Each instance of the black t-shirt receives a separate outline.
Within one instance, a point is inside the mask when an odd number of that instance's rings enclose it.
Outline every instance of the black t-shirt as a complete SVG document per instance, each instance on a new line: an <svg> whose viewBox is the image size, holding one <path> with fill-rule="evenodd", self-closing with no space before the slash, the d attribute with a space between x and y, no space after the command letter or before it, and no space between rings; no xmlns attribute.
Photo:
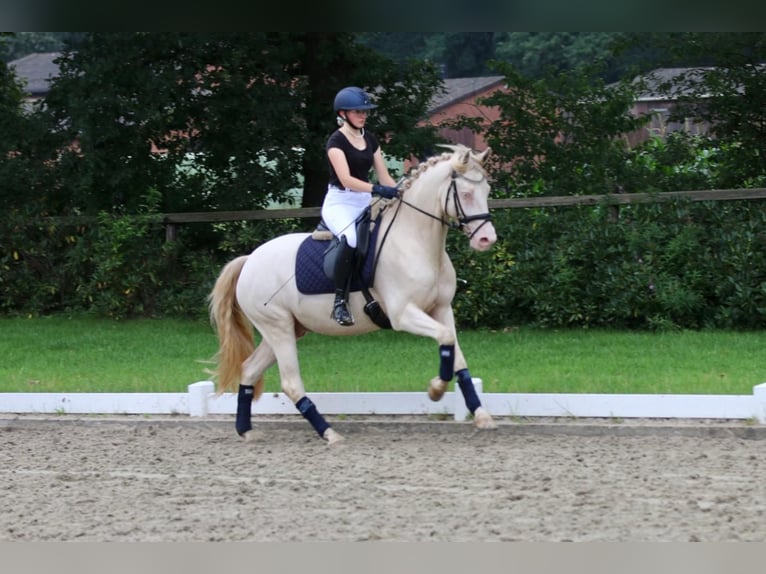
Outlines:
<svg viewBox="0 0 766 574"><path fill-rule="evenodd" d="M364 181L369 181L369 176L374 160L374 153L379 149L379 144L375 136L366 131L363 136L366 143L365 150L360 150L353 146L343 133L338 129L329 136L326 146L326 151L332 148L338 148L342 150L346 157L350 172L352 176ZM331 163L328 160L330 175L329 183L342 189L343 187Z"/></svg>

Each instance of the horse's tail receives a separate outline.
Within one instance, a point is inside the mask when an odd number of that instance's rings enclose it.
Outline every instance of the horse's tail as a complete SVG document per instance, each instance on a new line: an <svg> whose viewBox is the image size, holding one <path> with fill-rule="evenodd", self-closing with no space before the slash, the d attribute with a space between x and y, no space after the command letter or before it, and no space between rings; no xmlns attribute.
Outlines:
<svg viewBox="0 0 766 574"><path fill-rule="evenodd" d="M243 255L226 264L219 275L209 296L209 315L211 324L215 327L219 342L219 349L216 355L218 370L213 374L217 377L219 394L225 391L235 392L241 375L242 363L254 352L253 328L236 299L236 286L242 269L248 257Z"/></svg>

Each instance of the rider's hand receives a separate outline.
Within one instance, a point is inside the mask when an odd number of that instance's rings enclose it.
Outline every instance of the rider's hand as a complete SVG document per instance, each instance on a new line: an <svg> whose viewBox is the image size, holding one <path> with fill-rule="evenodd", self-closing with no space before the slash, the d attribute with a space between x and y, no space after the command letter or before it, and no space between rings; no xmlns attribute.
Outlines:
<svg viewBox="0 0 766 574"><path fill-rule="evenodd" d="M399 189L395 187L387 186L377 184L373 184L372 189L372 193L381 197L388 199L392 199L397 197Z"/></svg>

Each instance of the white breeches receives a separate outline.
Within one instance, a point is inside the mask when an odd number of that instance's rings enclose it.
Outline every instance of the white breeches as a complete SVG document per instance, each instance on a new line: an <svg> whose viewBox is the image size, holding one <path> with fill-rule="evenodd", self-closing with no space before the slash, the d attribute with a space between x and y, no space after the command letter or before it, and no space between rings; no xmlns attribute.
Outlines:
<svg viewBox="0 0 766 574"><path fill-rule="evenodd" d="M355 220L367 207L371 201L371 193L354 191L328 186L328 190L322 205L321 214L326 225L336 237L345 236L349 247L357 247L357 241Z"/></svg>

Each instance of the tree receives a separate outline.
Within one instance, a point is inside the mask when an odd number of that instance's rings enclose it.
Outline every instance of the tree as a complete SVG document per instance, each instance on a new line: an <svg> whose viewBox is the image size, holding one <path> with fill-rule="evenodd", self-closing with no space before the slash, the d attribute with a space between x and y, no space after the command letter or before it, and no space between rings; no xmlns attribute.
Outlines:
<svg viewBox="0 0 766 574"><path fill-rule="evenodd" d="M14 73L4 63L0 63L0 179L3 183L0 187L0 200L6 214L23 208L30 212L38 212L48 208L57 200L56 195L57 187L53 179L53 158L56 145L46 123L38 115L25 110L22 85Z"/></svg>
<svg viewBox="0 0 766 574"><path fill-rule="evenodd" d="M372 94L378 107L368 120L368 128L378 136L387 155L402 159L421 155L432 149L438 137L435 129L417 127L418 120L423 117L432 99L442 84L437 70L431 63L412 59L397 63L370 49L354 45L352 36L343 34L335 35L306 33L299 42L306 48L301 69L306 82L305 112L308 142L302 169L305 177L303 206L320 206L326 190L328 171L325 149L326 138L336 126L332 105L336 92L347 85L358 85Z"/></svg>
<svg viewBox="0 0 766 574"><path fill-rule="evenodd" d="M192 211L206 209L250 209L286 199L286 192L304 181L304 206L319 205L326 186L327 166L324 156L324 140L335 127L331 101L343 85L358 84L377 94L381 111L370 124L390 146L385 151L405 157L433 143L434 133L416 128L416 119L422 116L440 80L428 65L399 67L373 51L355 44L352 34L258 33L89 33L76 50L65 50L60 61L61 75L53 82L46 112L77 144L60 163L73 203L88 211L136 211L149 189L157 189L163 198L160 208L166 211Z"/></svg>
<svg viewBox="0 0 766 574"><path fill-rule="evenodd" d="M18 203L20 195L18 187L14 183L14 173L19 173L14 168L14 160L17 160L19 152L19 139L23 131L24 119L22 115L22 91L20 83L13 72L4 63L0 63L0 176L4 182L0 189L0 199L6 208L13 206Z"/></svg>
<svg viewBox="0 0 766 574"><path fill-rule="evenodd" d="M592 194L612 193L625 184L624 173L627 150L621 136L636 129L645 120L630 116L629 109L636 95L627 83L608 88L598 76L599 68L583 68L567 72L551 73L540 79L531 79L507 64L498 62L494 65L504 75L508 91L496 91L479 103L500 108L501 117L488 126L485 136L499 167L493 172L498 186L509 196Z"/></svg>
<svg viewBox="0 0 766 574"><path fill-rule="evenodd" d="M495 58L496 38L497 32L404 33L398 32L369 32L357 34L359 42L400 64L415 59L430 62L438 68L444 77L468 77L479 76L487 73L487 62Z"/></svg>
<svg viewBox="0 0 766 574"><path fill-rule="evenodd" d="M604 64L602 72L608 75L607 79L611 81L616 79L609 66L615 58L613 50L616 42L621 39L623 33L591 32L508 32L499 34L498 44L496 48L496 58L513 65L518 72L530 78L541 78L548 74L563 72L597 62Z"/></svg>
<svg viewBox="0 0 766 574"><path fill-rule="evenodd" d="M680 105L673 109L670 120L683 122L687 118L709 123L715 146L721 150L721 186L730 187L765 185L766 163L766 33L688 33L675 36L659 36L655 38L658 49L668 55L668 64L673 65L685 64L692 67L661 87L668 97L676 98Z"/></svg>
<svg viewBox="0 0 766 574"><path fill-rule="evenodd" d="M392 60L398 64L403 64L412 59L429 60L436 62L440 60L434 58L435 54L431 50L432 46L431 38L444 36L444 34L415 32L363 32L354 34L354 38L357 43L370 49L383 56ZM443 52L443 41L438 45L438 55Z"/></svg>
<svg viewBox="0 0 766 574"><path fill-rule="evenodd" d="M579 67L597 62L601 64L600 77L607 82L614 82L630 74L635 74L637 66L644 65L643 71L656 67L664 55L651 40L655 36L667 36L669 33L561 32L476 32L423 33L401 32L368 32L356 34L361 43L398 62L413 58L429 61L440 68L444 77L454 77L484 75L490 72L487 61L498 60L513 66L522 75L538 79L551 72L569 71Z"/></svg>
<svg viewBox="0 0 766 574"><path fill-rule="evenodd" d="M0 61L8 62L36 52L56 52L62 50L67 44L71 45L75 43L84 35L80 32L4 32L4 37L0 43Z"/></svg>
<svg viewBox="0 0 766 574"><path fill-rule="evenodd" d="M289 127L301 102L289 88L293 77L292 62L273 57L276 49L286 53L280 34L110 33L90 33L76 50L65 50L60 61L60 76L53 81L46 110L77 144L62 161L62 174L71 191L73 203L88 211L111 210L135 211L150 188L159 189L163 198L161 209L168 211L256 207L271 199L282 199L284 192L295 184L294 166L303 134Z"/></svg>
<svg viewBox="0 0 766 574"><path fill-rule="evenodd" d="M15 143L13 140L17 134L19 121L21 117L22 91L21 86L15 74L4 63L0 67L0 132L6 136L0 142L0 156L5 156L12 150ZM7 136L13 134L14 137L8 138Z"/></svg>
<svg viewBox="0 0 766 574"><path fill-rule="evenodd" d="M471 32L467 33L446 33L444 59L446 67L446 72L449 77L472 77L487 74L487 63L495 58L495 32Z"/></svg>

